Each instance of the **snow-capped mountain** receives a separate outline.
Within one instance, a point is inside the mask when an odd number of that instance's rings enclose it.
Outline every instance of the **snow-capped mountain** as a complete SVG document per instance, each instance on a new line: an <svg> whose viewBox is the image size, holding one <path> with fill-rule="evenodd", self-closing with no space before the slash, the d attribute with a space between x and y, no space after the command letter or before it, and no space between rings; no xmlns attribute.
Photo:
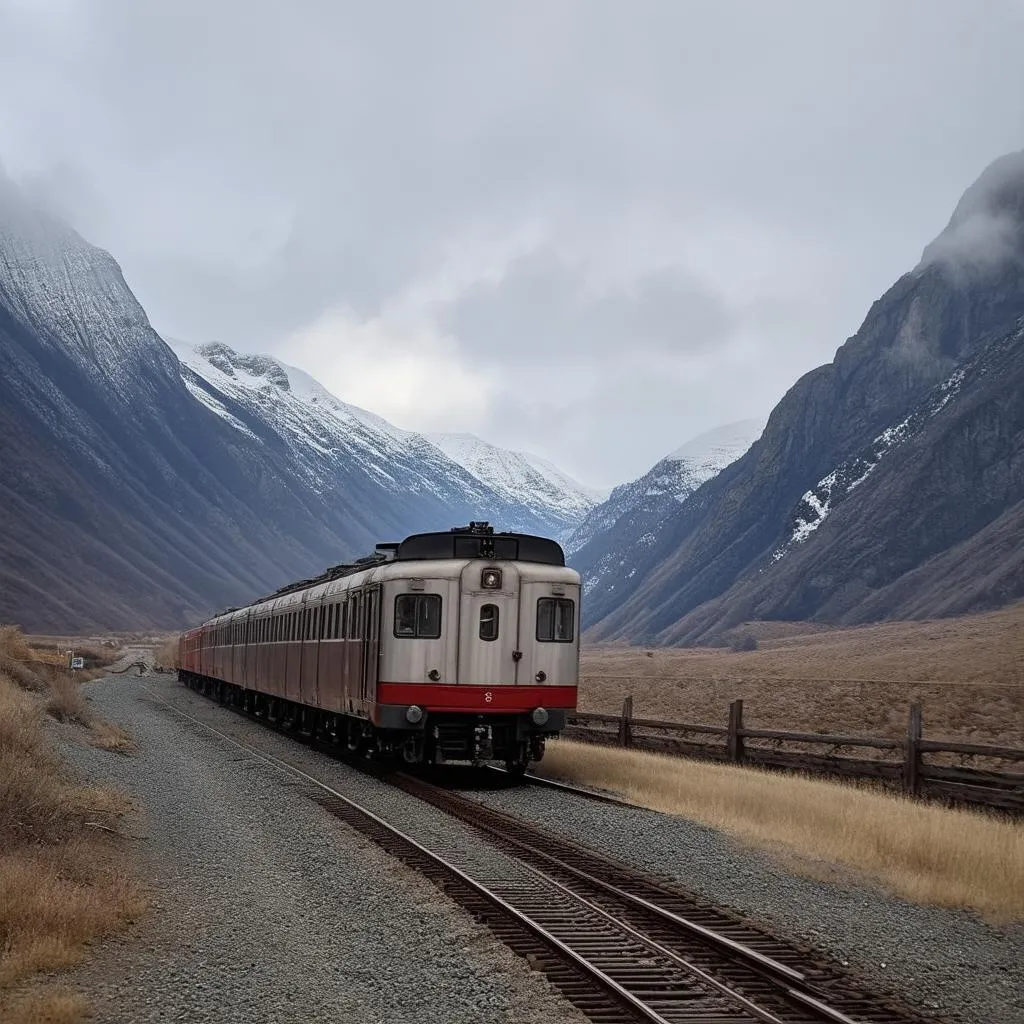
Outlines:
<svg viewBox="0 0 1024 1024"><path fill-rule="evenodd" d="M593 639L692 644L715 639L751 619L813 620L837 624L957 614L1001 605L1024 596L1024 258L1024 152L999 158L967 189L945 229L925 249L921 261L872 305L858 331L838 349L833 360L803 375L775 407L761 436L745 455L707 482L653 532L640 529L608 556L617 569L591 591L587 606Z"/></svg>
<svg viewBox="0 0 1024 1024"><path fill-rule="evenodd" d="M265 357L241 355L224 346L179 347L180 358L153 329L114 259L30 203L10 182L0 178L0 466L0 621L17 621L32 631L179 626L371 550L376 542L487 518L499 528L551 534L563 526L565 508L549 521L541 508L511 501L451 460L432 442L338 401L306 374Z"/></svg>
<svg viewBox="0 0 1024 1024"><path fill-rule="evenodd" d="M529 453L502 449L468 433L433 433L427 435L429 440L477 479L509 501L523 504L556 527L553 536L561 537L575 528L583 517L608 496L606 492L581 484L544 459Z"/></svg>
<svg viewBox="0 0 1024 1024"><path fill-rule="evenodd" d="M182 365L182 380L194 397L235 428L253 435L253 418L277 432L290 446L294 462L312 489L321 495L335 480L338 466L357 464L388 489L400 482L405 494L427 494L454 506L472 505L478 518L488 519L501 528L558 536L576 524L596 500L583 488L549 464L544 472L534 467L519 453L506 451L469 435L425 435L396 427L378 415L339 400L309 374L269 356L240 353L221 343L194 346L178 340L169 340Z"/></svg>
<svg viewBox="0 0 1024 1024"><path fill-rule="evenodd" d="M63 352L75 356L82 370L116 392L132 386L131 377L143 375L152 363L164 371L173 367L173 356L163 346L153 346L154 332L145 313L125 283L119 266L109 253L88 244L75 231L34 204L0 170L0 304L12 320L33 331L39 343L53 353Z"/></svg>
<svg viewBox="0 0 1024 1024"><path fill-rule="evenodd" d="M684 501L703 484L741 456L760 435L764 422L759 419L747 419L712 429L693 438L661 460L641 477L616 487L604 502L591 510L566 540L566 550L571 553L579 552L592 541L601 546L612 541L607 535L623 517L628 516L632 528L642 521L645 529L652 528L679 503ZM589 568L588 585L592 587L597 580L596 567L591 557L582 555L572 563Z"/></svg>

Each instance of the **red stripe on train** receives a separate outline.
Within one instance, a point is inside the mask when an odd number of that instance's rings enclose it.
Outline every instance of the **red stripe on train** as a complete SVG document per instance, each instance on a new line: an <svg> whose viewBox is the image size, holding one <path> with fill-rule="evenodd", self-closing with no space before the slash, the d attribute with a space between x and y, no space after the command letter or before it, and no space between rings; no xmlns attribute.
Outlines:
<svg viewBox="0 0 1024 1024"><path fill-rule="evenodd" d="M377 704L416 704L428 710L469 711L529 711L539 706L551 709L576 709L577 688L573 686L500 685L430 684L379 682L377 688Z"/></svg>

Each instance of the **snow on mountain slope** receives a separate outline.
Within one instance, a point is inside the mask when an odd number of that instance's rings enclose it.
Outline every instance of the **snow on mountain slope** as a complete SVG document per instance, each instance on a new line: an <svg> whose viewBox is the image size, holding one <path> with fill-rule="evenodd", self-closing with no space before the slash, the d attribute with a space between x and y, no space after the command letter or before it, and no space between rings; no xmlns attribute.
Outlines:
<svg viewBox="0 0 1024 1024"><path fill-rule="evenodd" d="M126 284L118 264L110 254L85 242L73 229L36 206L0 170L0 304L25 328L51 349L73 353L90 375L123 394L130 392L136 382L127 378L143 374L156 363L156 372L173 373L173 358L151 327L147 315Z"/></svg>
<svg viewBox="0 0 1024 1024"><path fill-rule="evenodd" d="M760 435L765 423L759 419L748 419L712 429L693 438L681 447L665 457L641 477L616 487L606 501L594 508L573 532L566 542L566 552L574 553L609 531L626 515L634 517L641 512L645 525L653 526L652 518L658 517L663 509L672 508L670 502L682 503L699 487L741 456Z"/></svg>
<svg viewBox="0 0 1024 1024"><path fill-rule="evenodd" d="M710 430L697 436L669 455L663 461L679 463L683 467L687 484L693 490L715 475L742 455L760 435L764 426L763 419L746 419Z"/></svg>
<svg viewBox="0 0 1024 1024"><path fill-rule="evenodd" d="M926 427L929 420L938 414L960 391L965 381L966 369L960 367L907 416L898 423L887 428L874 438L865 450L845 460L803 494L794 512L790 533L785 542L772 553L770 562L778 562L786 555L793 545L805 543L841 503L876 470L883 459Z"/></svg>
<svg viewBox="0 0 1024 1024"><path fill-rule="evenodd" d="M296 464L317 494L330 486L336 465L354 461L385 487L407 493L429 493L446 502L478 509L478 517L491 520L498 528L560 534L574 525L596 500L584 498L584 490L551 467L545 476L539 469L530 469L523 456L497 449L477 439L450 446L463 457L453 456L438 439L398 428L375 414L339 400L310 375L270 357L240 353L220 343L193 346L174 339L170 343L184 367L182 377L193 396L238 429L259 435L260 429L272 428L292 449ZM503 466L500 472L489 471L488 466Z"/></svg>
<svg viewBox="0 0 1024 1024"><path fill-rule="evenodd" d="M562 523L560 534L575 527L583 517L606 497L608 493L581 484L547 461L529 453L501 449L470 433L426 434L429 440L476 478L509 500L521 502L543 516Z"/></svg>

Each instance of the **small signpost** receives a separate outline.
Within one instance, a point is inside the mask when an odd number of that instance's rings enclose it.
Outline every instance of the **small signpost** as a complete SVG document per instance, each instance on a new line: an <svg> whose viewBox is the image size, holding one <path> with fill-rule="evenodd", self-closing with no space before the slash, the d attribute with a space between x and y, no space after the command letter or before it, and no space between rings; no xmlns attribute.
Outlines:
<svg viewBox="0 0 1024 1024"><path fill-rule="evenodd" d="M84 668L84 657L79 656L77 657L72 657L71 660L70 666L72 670Z"/></svg>

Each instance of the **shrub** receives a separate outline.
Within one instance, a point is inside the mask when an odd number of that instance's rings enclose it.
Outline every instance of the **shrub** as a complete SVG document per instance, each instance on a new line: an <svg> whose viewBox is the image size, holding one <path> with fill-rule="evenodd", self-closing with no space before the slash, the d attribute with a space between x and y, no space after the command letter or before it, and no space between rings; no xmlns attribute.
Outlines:
<svg viewBox="0 0 1024 1024"><path fill-rule="evenodd" d="M758 640L750 633L746 633L741 636L733 638L730 644L730 650L735 653L754 651L758 649Z"/></svg>

